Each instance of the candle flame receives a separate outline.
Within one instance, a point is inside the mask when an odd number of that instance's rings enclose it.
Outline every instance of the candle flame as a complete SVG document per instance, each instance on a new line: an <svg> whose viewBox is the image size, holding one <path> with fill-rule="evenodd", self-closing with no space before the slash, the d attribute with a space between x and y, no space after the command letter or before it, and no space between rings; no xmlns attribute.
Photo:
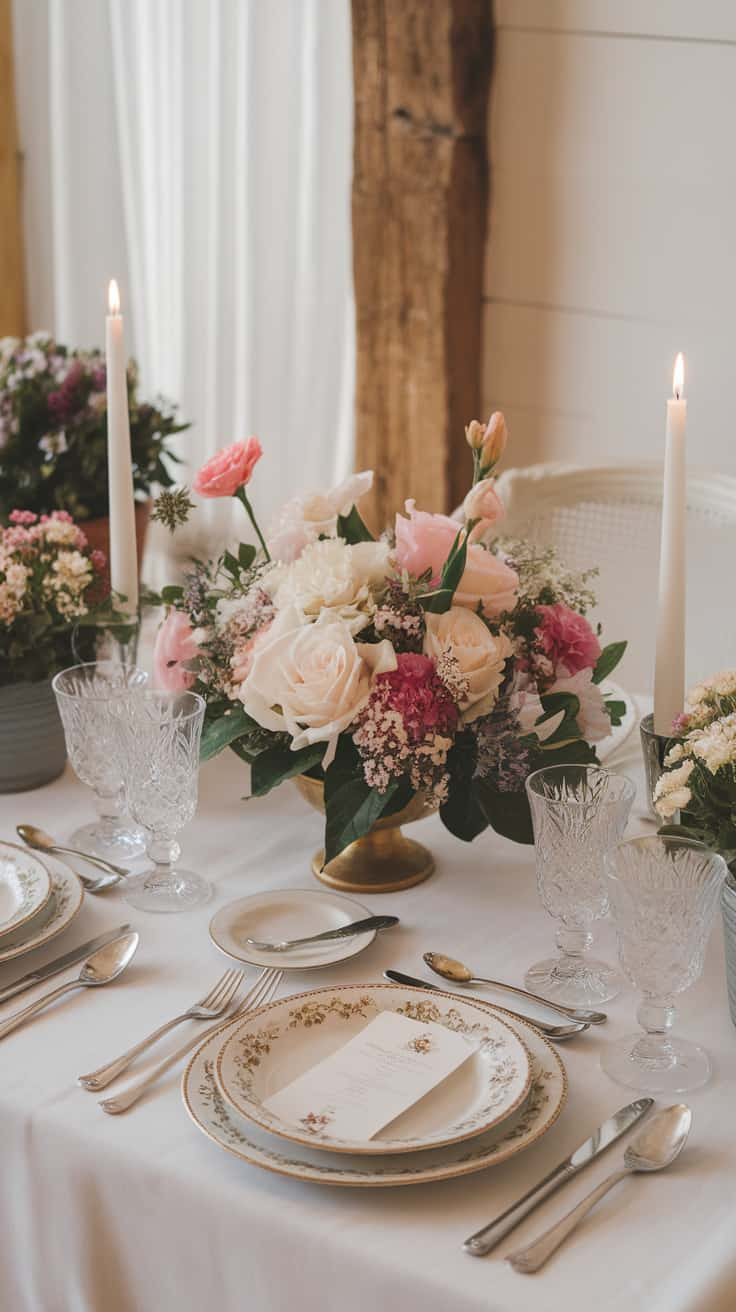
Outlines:
<svg viewBox="0 0 736 1312"><path fill-rule="evenodd" d="M684 359L681 352L677 354L674 368L673 379L673 396L678 400L682 398L684 387Z"/></svg>
<svg viewBox="0 0 736 1312"><path fill-rule="evenodd" d="M113 279L109 282L108 296L108 307L110 315L119 315L120 311L120 296L117 281Z"/></svg>

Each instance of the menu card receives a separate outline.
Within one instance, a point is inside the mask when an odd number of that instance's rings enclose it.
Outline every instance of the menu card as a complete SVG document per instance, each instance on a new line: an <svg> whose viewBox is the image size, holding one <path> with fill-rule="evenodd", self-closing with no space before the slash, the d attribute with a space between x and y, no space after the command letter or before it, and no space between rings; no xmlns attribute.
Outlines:
<svg viewBox="0 0 736 1312"><path fill-rule="evenodd" d="M367 1140L435 1087L470 1057L477 1045L436 1023L421 1023L389 1011L383 1011L348 1042L264 1102L263 1107L281 1119L301 1127L317 1138L327 1132L331 1138Z"/></svg>

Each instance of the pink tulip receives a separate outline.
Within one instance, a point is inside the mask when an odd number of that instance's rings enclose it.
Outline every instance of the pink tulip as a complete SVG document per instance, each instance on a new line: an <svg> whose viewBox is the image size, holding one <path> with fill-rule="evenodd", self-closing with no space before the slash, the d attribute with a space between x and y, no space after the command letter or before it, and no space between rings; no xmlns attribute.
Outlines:
<svg viewBox="0 0 736 1312"><path fill-rule="evenodd" d="M179 611L171 610L159 628L156 638L153 658L155 683L158 688L173 692L185 691L194 683L196 676L191 670L186 669L184 663L192 660L198 653L198 646L187 616Z"/></svg>
<svg viewBox="0 0 736 1312"><path fill-rule="evenodd" d="M206 497L232 496L249 483L255 466L263 453L261 445L257 437L251 436L220 450L205 463L197 474L193 482L193 490L200 495Z"/></svg>

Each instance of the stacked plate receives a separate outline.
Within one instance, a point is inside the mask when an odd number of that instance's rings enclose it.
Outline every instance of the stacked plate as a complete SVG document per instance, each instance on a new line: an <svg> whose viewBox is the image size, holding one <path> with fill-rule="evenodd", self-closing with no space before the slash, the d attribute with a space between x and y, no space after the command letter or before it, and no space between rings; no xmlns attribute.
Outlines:
<svg viewBox="0 0 736 1312"><path fill-rule="evenodd" d="M565 1101L567 1081L560 1057L532 1027L489 1005L403 986L378 984L334 986L276 1001L250 1015L229 1021L201 1044L183 1077L183 1098L190 1116L203 1132L225 1150L254 1165L295 1178L324 1183L365 1187L392 1186L446 1179L478 1171L508 1158L538 1140L556 1120ZM388 1010L417 1021L443 1025L467 1040L471 1055L452 1075L370 1140L352 1141L333 1138L328 1126L282 1121L263 1105L272 1095L345 1044L381 1012Z"/></svg>
<svg viewBox="0 0 736 1312"><path fill-rule="evenodd" d="M0 842L0 964L40 947L67 928L81 908L83 893L81 883L71 870L55 863L53 873L33 854L14 844Z"/></svg>

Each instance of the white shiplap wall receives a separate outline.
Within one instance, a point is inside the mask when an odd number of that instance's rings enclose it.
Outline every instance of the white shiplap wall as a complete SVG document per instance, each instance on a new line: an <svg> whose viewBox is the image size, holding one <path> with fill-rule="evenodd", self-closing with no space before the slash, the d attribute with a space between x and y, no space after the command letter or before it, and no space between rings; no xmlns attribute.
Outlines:
<svg viewBox="0 0 736 1312"><path fill-rule="evenodd" d="M665 408L676 350L686 355L691 461L736 473L736 383L736 0L496 0L497 56L491 110L492 206L485 281L485 410L503 408L510 423L514 464L553 459L600 463L661 457Z"/></svg>

